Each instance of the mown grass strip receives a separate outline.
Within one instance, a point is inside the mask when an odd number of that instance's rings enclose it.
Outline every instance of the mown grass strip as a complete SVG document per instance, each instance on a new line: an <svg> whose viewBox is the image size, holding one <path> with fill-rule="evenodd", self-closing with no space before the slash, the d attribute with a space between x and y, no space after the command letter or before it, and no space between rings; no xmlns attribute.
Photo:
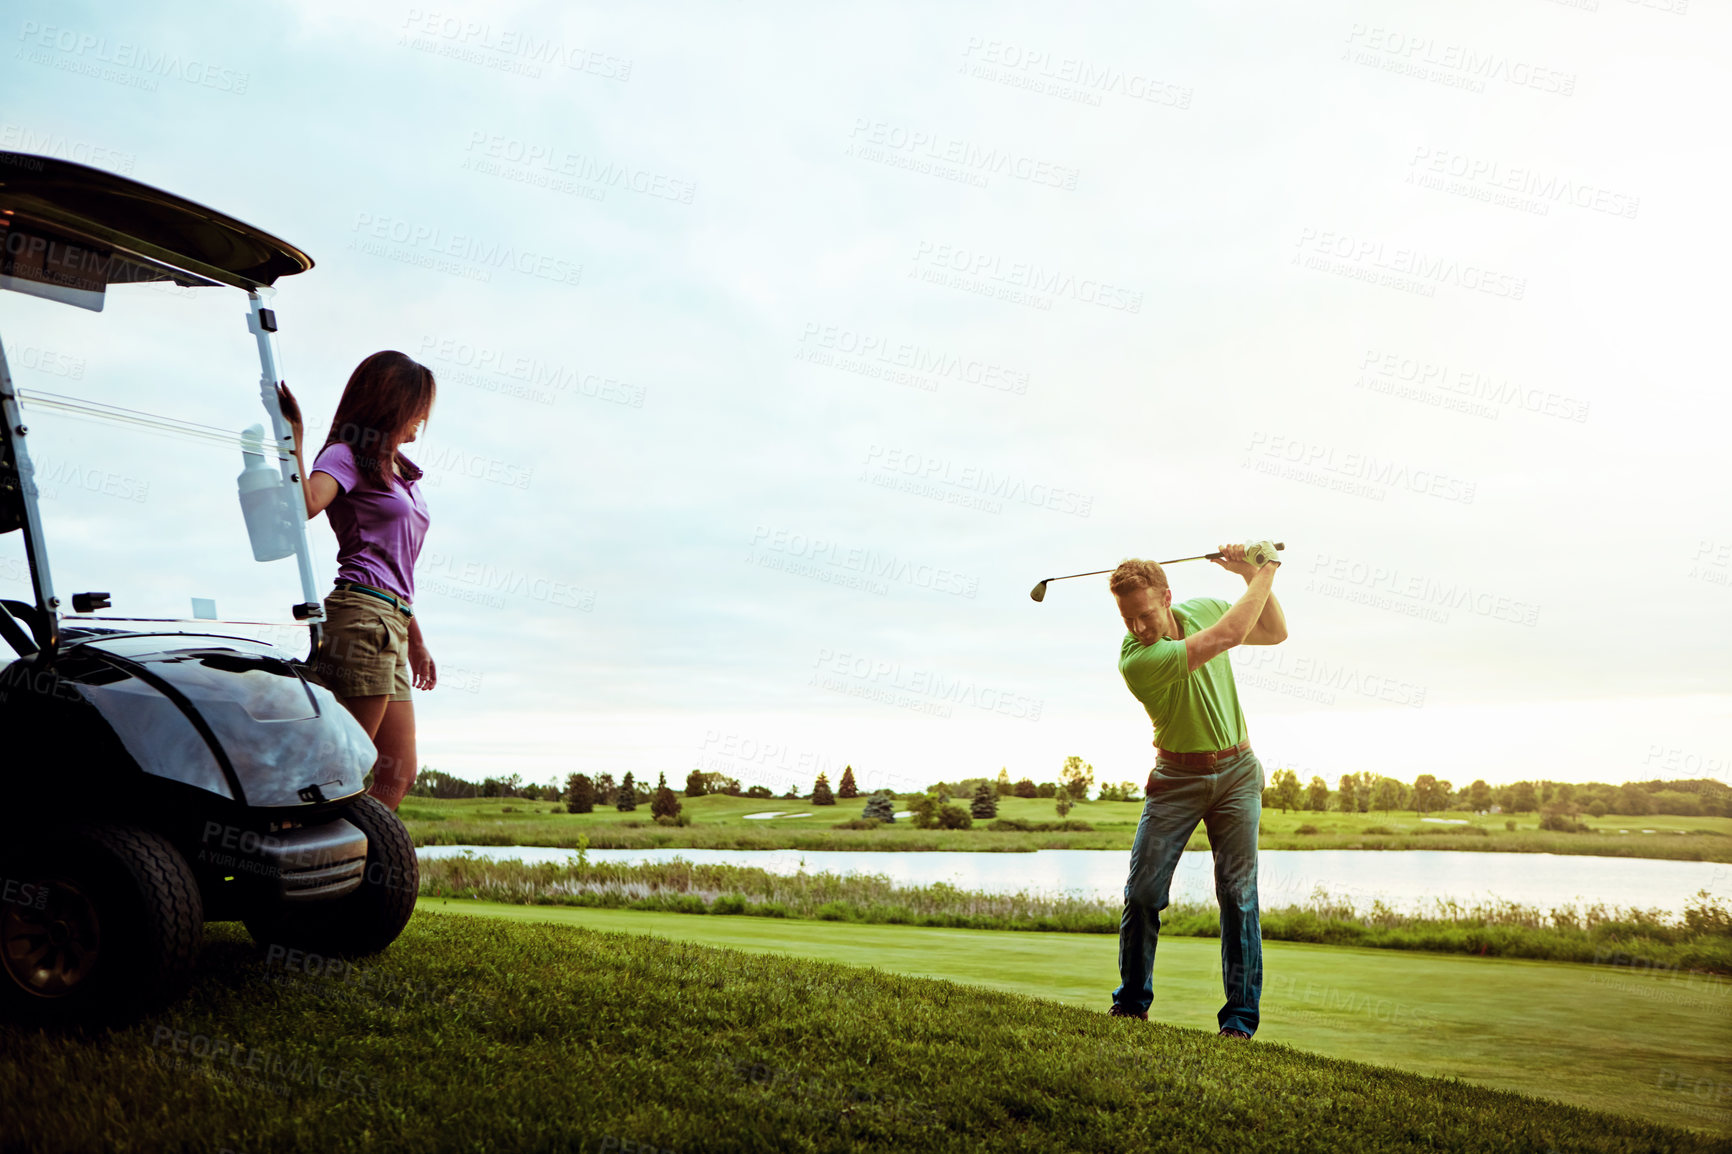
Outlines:
<svg viewBox="0 0 1732 1154"><path fill-rule="evenodd" d="M0 1089L6 1147L56 1151L230 1148L243 1151L600 1150L609 1139L677 1151L790 1150L1382 1150L1694 1152L1720 1148L1708 1135L1457 1083L1308 1055L1275 1044L1232 1044L1200 1032L1126 1021L1026 998L843 966L718 950L652 938L420 913L390 952L364 964L365 980L284 970L230 927L214 927L192 997L133 1026L82 1036L0 1028Z"/></svg>
<svg viewBox="0 0 1732 1154"><path fill-rule="evenodd" d="M467 855L422 861L422 894L503 902L698 914L796 918L858 923L1044 932L1117 934L1120 903L1073 896L978 893L943 884L901 887L883 875L774 874L759 868L674 862L640 865L578 861L569 865L489 860ZM1508 902L1440 903L1428 914L1410 915L1377 904L1363 912L1339 897L1261 911L1264 940L1607 964L1669 971L1732 974L1732 916L1723 903L1704 896L1680 919L1652 911L1567 906L1547 911ZM1219 937L1219 913L1214 905L1177 905L1163 913L1163 934L1184 937Z"/></svg>

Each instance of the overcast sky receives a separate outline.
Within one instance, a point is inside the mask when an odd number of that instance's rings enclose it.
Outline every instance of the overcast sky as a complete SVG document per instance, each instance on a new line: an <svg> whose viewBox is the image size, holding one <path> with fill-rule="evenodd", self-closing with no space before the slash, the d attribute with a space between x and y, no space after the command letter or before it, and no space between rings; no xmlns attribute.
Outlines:
<svg viewBox="0 0 1732 1154"><path fill-rule="evenodd" d="M298 244L317 267L278 284L282 358L317 446L353 365L379 348L400 348L436 372L440 400L413 457L428 470L431 519L415 602L442 684L416 697L423 763L464 775L719 769L781 788L850 762L869 786L997 773L1053 779L1066 754L1084 755L1102 780L1143 780L1152 761L1148 721L1115 672L1122 628L1101 577L1056 584L1042 605L1027 596L1036 579L1267 536L1289 544L1276 586L1292 639L1234 655L1253 744L1270 770L1573 780L1732 775L1732 498L1725 471L1727 263L1728 8L1695 0L1509 0L1445 3L954 5L379 5L344 1L252 9L184 4L7 4L0 148L80 159L213 206ZM187 615L196 595L228 617L283 619L298 593L292 562L252 563L235 498L236 453L37 411L30 415L58 590L112 589L116 613ZM18 384L238 430L263 416L240 293L115 288L100 315L4 293L0 331ZM1237 597L1243 583L1206 562L1173 567L1175 597ZM27 589L17 534L0 539L0 589ZM335 574L335 542L322 518L311 528L322 591Z"/></svg>

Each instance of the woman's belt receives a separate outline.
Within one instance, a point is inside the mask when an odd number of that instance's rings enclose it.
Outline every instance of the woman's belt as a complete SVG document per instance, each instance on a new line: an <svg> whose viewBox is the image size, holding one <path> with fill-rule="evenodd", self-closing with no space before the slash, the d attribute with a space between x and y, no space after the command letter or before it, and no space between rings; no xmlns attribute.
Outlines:
<svg viewBox="0 0 1732 1154"><path fill-rule="evenodd" d="M339 579L334 582L334 588L341 590L351 590L370 595L388 602L408 616L413 618L413 612L408 602L384 590L371 586L343 579Z"/></svg>

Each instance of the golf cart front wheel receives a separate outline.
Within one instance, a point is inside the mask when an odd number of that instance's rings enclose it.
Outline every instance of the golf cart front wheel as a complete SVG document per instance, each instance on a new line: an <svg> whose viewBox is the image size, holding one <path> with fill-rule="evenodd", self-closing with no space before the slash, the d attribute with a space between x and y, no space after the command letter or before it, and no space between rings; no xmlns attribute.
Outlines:
<svg viewBox="0 0 1732 1154"><path fill-rule="evenodd" d="M243 919L250 933L259 944L292 946L332 956L357 956L380 952L397 938L413 913L419 888L418 861L412 839L396 814L371 795L363 794L340 815L366 835L368 845L365 869L361 883L354 891L334 900L281 905L253 912Z"/></svg>
<svg viewBox="0 0 1732 1154"><path fill-rule="evenodd" d="M8 850L1 870L6 880L6 901L0 904L0 1017L50 1026L80 1021L118 1020L166 1001L183 990L191 974L202 939L203 909L196 880L183 857L166 838L145 830L115 824L73 827Z"/></svg>

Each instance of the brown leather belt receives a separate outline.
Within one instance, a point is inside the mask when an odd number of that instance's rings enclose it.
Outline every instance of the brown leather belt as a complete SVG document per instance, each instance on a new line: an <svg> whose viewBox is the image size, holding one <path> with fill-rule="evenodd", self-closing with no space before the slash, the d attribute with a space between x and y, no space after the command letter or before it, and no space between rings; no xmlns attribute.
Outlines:
<svg viewBox="0 0 1732 1154"><path fill-rule="evenodd" d="M1157 748L1157 761L1163 760L1182 768L1214 768L1217 762L1249 751L1250 747L1248 738L1234 747L1216 751L1168 751Z"/></svg>

